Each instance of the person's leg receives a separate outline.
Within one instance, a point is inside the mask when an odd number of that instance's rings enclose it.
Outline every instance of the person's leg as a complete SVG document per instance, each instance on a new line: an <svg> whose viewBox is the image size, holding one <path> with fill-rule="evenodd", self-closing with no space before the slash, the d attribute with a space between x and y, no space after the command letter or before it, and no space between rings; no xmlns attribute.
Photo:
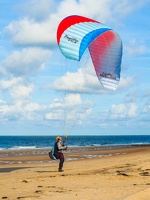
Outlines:
<svg viewBox="0 0 150 200"><path fill-rule="evenodd" d="M64 161L64 157L63 153L60 153L59 156L60 161L59 164L59 171L62 171Z"/></svg>

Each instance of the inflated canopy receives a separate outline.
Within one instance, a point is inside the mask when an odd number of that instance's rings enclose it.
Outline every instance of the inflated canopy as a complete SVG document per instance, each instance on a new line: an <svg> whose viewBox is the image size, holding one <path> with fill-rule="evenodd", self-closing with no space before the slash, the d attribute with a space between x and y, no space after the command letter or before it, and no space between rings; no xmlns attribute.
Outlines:
<svg viewBox="0 0 150 200"><path fill-rule="evenodd" d="M57 34L57 41L60 49L62 53L66 58L75 60L79 61L87 48L89 49L92 61L98 78L100 82L104 87L115 90L117 88L120 78L121 65L122 53L122 43L120 38L118 34L114 30L99 22L82 16L73 15L67 17L61 21L58 27Z"/></svg>

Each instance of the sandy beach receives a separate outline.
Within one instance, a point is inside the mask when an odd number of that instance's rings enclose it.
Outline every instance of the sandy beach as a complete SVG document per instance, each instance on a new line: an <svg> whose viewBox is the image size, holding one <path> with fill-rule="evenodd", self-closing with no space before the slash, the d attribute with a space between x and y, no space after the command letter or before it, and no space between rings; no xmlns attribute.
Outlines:
<svg viewBox="0 0 150 200"><path fill-rule="evenodd" d="M0 151L0 199L5 199L14 200L18 199L29 200L36 199L49 200L60 200L58 199L73 200L150 200L150 146L143 146L97 147L91 147L69 148L65 154L64 172L58 172L58 161L51 161L48 156L49 149L19 150Z"/></svg>

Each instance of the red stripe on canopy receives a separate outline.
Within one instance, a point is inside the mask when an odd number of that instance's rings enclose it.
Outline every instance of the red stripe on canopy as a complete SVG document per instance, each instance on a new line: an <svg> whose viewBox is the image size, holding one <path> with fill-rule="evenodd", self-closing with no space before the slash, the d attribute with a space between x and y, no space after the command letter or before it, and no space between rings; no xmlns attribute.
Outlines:
<svg viewBox="0 0 150 200"><path fill-rule="evenodd" d="M99 22L85 17L74 15L70 16L69 16L62 20L59 25L57 31L57 40L58 44L59 44L61 36L66 29L72 25L77 24L75 23L86 22L92 22L101 23Z"/></svg>

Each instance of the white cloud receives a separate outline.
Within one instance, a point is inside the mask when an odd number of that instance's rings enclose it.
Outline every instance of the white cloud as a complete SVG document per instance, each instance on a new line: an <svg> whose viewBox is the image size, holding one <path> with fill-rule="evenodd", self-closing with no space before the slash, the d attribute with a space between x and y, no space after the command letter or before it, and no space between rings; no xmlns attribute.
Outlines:
<svg viewBox="0 0 150 200"><path fill-rule="evenodd" d="M76 72L74 73L70 72L66 72L66 75L57 79L54 83L44 88L49 88L60 91L72 92L85 93L107 93L111 92L111 90L107 90L104 88L103 88L96 75L92 70L90 71L87 67L87 70L81 68ZM132 77L128 77L124 78L122 76L118 85L118 89L127 88L134 84L134 78ZM91 69L93 67L92 65Z"/></svg>
<svg viewBox="0 0 150 200"><path fill-rule="evenodd" d="M72 92L83 93L104 93L109 91L104 90L99 81L96 75L92 62L90 58L89 51L87 50L84 54L80 62L72 61L70 60L68 61L66 66L62 66L64 69L65 75L62 76L55 80L52 85L47 86L43 86L46 88L52 89L60 91ZM77 67L75 67L77 71L73 72L71 72L71 68L73 67L75 66ZM66 60L64 60L64 63L66 63ZM66 71L65 69L66 67Z"/></svg>
<svg viewBox="0 0 150 200"><path fill-rule="evenodd" d="M0 103L0 111L1 119L6 119L7 121L10 120L10 121L14 120L19 122L19 123L23 120L24 122L30 120L36 120L34 121L41 119L41 112L43 112L45 108L43 105L39 105L38 103L34 103L27 101L16 100L16 101L11 103L11 104L4 103Z"/></svg>
<svg viewBox="0 0 150 200"><path fill-rule="evenodd" d="M55 30L54 28L53 21L51 24L51 21L41 22L36 22L30 19L30 21L28 18L24 18L24 19L17 21L11 22L5 29L5 33L10 34L12 37L12 42L17 45L32 45L45 46L49 47L51 43L54 43L55 39L55 33L54 35Z"/></svg>
<svg viewBox="0 0 150 200"><path fill-rule="evenodd" d="M45 114L45 119L48 120L63 120L63 115L62 111L59 111L55 112L50 112Z"/></svg>
<svg viewBox="0 0 150 200"><path fill-rule="evenodd" d="M5 119L6 118L7 120L12 119L17 119L19 114L19 117L21 115L18 113L22 113L20 114L23 115L22 104L21 102L17 102L14 106L14 104L12 105L8 105L7 103L3 105L0 105L0 110L1 118Z"/></svg>
<svg viewBox="0 0 150 200"><path fill-rule="evenodd" d="M46 106L41 106L37 103L33 102L28 103L25 107L25 111L30 112L36 111L40 111L42 107L42 109Z"/></svg>
<svg viewBox="0 0 150 200"><path fill-rule="evenodd" d="M86 105L90 103L87 101L83 101L80 95L81 94L66 94L63 99L63 95L61 99L57 99L59 98L53 100L53 102L48 106L50 109L51 110L60 110L60 109L62 110L67 109L65 110L69 109L73 109L71 108L76 107L83 105Z"/></svg>
<svg viewBox="0 0 150 200"><path fill-rule="evenodd" d="M66 96L65 99L65 103L68 107L68 104L70 106L77 105L81 105L82 104L82 100L80 95L78 94L70 94Z"/></svg>
<svg viewBox="0 0 150 200"><path fill-rule="evenodd" d="M6 103L4 100L0 99L0 105L5 105Z"/></svg>
<svg viewBox="0 0 150 200"><path fill-rule="evenodd" d="M146 105L143 110L144 113L150 113L150 105Z"/></svg>
<svg viewBox="0 0 150 200"><path fill-rule="evenodd" d="M124 104L112 105L112 107L110 113L111 118L115 119L118 118L132 118L137 116L137 110L138 108L136 104L132 103L128 104Z"/></svg>
<svg viewBox="0 0 150 200"><path fill-rule="evenodd" d="M91 1L92 0L82 0L78 1L72 0L66 0L58 2L52 1L47 1L49 0L43 1L33 0L24 5L23 11L25 9L28 15L24 18L17 21L13 21L5 28L4 32L10 34L12 37L12 43L19 45L33 45L48 46L56 44L56 33L58 25L62 19L69 15L73 15L73 14L86 16L90 18L96 19L103 23L109 20L111 21L115 20L113 16L120 15L120 16L125 15L135 10L148 1L139 0L138 2L127 0L123 1L113 0L115 1L109 0L103 0L99 1L95 0ZM51 9L54 8L56 9Z"/></svg>
<svg viewBox="0 0 150 200"><path fill-rule="evenodd" d="M5 91L5 95L7 94L9 95L10 93L11 99L12 101L17 100L18 102L18 100L22 101L24 99L30 99L31 97L31 95L34 90L34 84L29 82L30 81L27 81L21 77L11 77L10 79L6 80L0 80L0 89ZM10 96L9 99L10 101Z"/></svg>
<svg viewBox="0 0 150 200"><path fill-rule="evenodd" d="M51 86L50 84L50 88L57 90L68 91L72 92L87 93L97 93L101 92L102 88L95 74L95 76L94 76L91 74L84 72L84 70L80 69L78 69L78 71L74 73L68 72L66 72L66 75L57 79Z"/></svg>
<svg viewBox="0 0 150 200"><path fill-rule="evenodd" d="M37 21L43 21L47 19L49 17L50 13L56 12L55 11L55 7L56 9L57 5L56 1L52 0L26 0L25 2L18 5L17 8L21 10L24 15L29 17Z"/></svg>
<svg viewBox="0 0 150 200"><path fill-rule="evenodd" d="M127 0L121 0L123 1L116 0L115 3L116 3L115 9L116 13L120 14L121 15L126 15L134 11L139 8L140 8L145 4L149 2L149 0L137 0L139 1L135 0L131 0L133 1ZM113 2L114 4L114 1L112 1Z"/></svg>
<svg viewBox="0 0 150 200"><path fill-rule="evenodd" d="M126 103L133 103L137 102L137 91L131 91L125 96L124 101Z"/></svg>
<svg viewBox="0 0 150 200"><path fill-rule="evenodd" d="M121 118L126 117L126 106L123 104L119 104L121 105L112 105L111 114L111 115L113 118L117 118L120 117Z"/></svg>
<svg viewBox="0 0 150 200"><path fill-rule="evenodd" d="M12 77L8 80L0 80L0 89L3 90L7 90L17 85L22 83L23 81L24 80L20 77Z"/></svg>
<svg viewBox="0 0 150 200"><path fill-rule="evenodd" d="M1 63L0 72L0 73L4 75L8 73L9 74L15 74L13 75L18 76L35 75L40 69L41 71L44 67L44 64L47 58L48 59L50 57L51 53L50 51L39 48L25 48L20 51L15 51L9 56Z"/></svg>
<svg viewBox="0 0 150 200"><path fill-rule="evenodd" d="M126 50L128 55L131 56L136 55L140 55L148 52L148 49L145 44L142 44L142 43L138 41L138 42L134 39L130 41L128 46L126 46Z"/></svg>
<svg viewBox="0 0 150 200"><path fill-rule="evenodd" d="M133 85L135 79L132 77L125 77L127 78L121 77L120 80L118 87L118 89L121 88L127 88L131 86L132 85Z"/></svg>
<svg viewBox="0 0 150 200"><path fill-rule="evenodd" d="M128 116L132 118L132 117L136 117L137 115L137 109L138 109L137 105L132 103L129 107L128 114Z"/></svg>
<svg viewBox="0 0 150 200"><path fill-rule="evenodd" d="M33 84L31 84L27 86L23 85L18 85L12 88L10 93L11 93L12 98L15 99L20 99L29 98L30 96L30 95L34 89L34 88Z"/></svg>
<svg viewBox="0 0 150 200"><path fill-rule="evenodd" d="M96 19L103 23L104 23L109 20L110 21L114 20L114 16L118 15L121 17L126 15L139 8L143 5L148 2L147 0L143 1L144 0L137 0L139 1L133 0L134 1L126 0L121 0L123 1L115 0L103 0L99 1L95 0L91 1L92 0L82 0L78 1L72 0L64 0L66 1L62 1L59 5L58 14L63 17L64 16L75 14L81 15L93 18L94 19ZM68 8L69 6L69 10Z"/></svg>
<svg viewBox="0 0 150 200"><path fill-rule="evenodd" d="M47 112L45 115L45 119L48 120L60 120L66 123L67 128L69 129L75 124L73 123L79 124L83 123L84 119L91 113L92 102L91 102L86 99L87 100L83 100L79 94L69 94L64 97L64 100L60 99L54 99L54 100L47 108Z"/></svg>

